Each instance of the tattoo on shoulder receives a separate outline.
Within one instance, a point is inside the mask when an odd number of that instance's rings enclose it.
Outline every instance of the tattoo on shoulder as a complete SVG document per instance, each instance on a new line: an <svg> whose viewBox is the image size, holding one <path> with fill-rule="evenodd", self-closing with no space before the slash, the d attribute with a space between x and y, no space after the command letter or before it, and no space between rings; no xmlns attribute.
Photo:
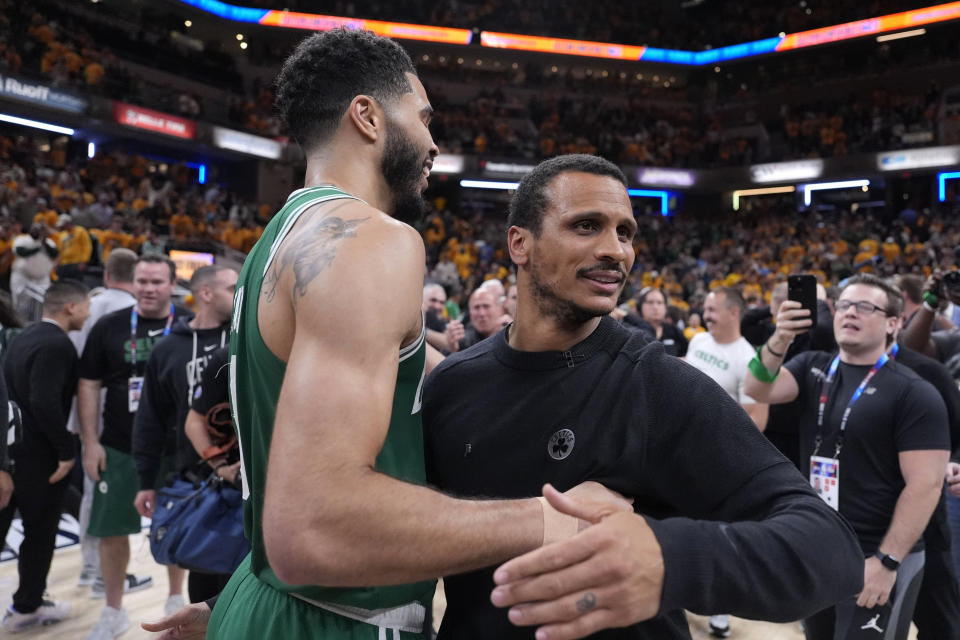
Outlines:
<svg viewBox="0 0 960 640"><path fill-rule="evenodd" d="M358 227L371 218L346 219L333 215L336 210L351 202L340 202L328 212L309 221L306 226L293 238L288 246L283 247L266 274L262 287L261 295L270 303L275 299L280 280L288 269L292 270L294 278L292 301L295 309L298 302L306 293L310 283L333 263L340 244L344 239L356 236Z"/></svg>

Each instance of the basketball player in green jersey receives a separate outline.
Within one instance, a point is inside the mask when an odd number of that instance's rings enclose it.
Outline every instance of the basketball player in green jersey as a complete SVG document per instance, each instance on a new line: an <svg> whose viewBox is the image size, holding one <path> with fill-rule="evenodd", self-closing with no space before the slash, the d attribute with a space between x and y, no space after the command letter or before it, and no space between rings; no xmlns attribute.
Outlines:
<svg viewBox="0 0 960 640"><path fill-rule="evenodd" d="M425 251L420 235L403 221L419 213L431 164L438 151L428 129L432 109L407 53L394 42L365 32L336 30L307 37L286 62L278 78L277 106L307 158L305 188L293 193L248 257L238 282L230 347L230 394L242 457L246 533L253 549L217 600L206 637L214 640L332 638L380 640L417 637L434 593L434 577L491 565L577 532L578 520L554 510L543 500L460 501L425 487L420 402L427 353L421 307ZM606 491L593 486L582 491L606 498Z"/></svg>

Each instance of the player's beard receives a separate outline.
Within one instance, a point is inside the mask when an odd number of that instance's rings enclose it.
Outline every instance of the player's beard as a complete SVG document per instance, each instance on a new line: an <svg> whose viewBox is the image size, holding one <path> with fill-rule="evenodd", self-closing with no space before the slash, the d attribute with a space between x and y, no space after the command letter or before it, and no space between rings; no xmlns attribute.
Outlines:
<svg viewBox="0 0 960 640"><path fill-rule="evenodd" d="M393 196L393 209L390 213L395 218L406 223L414 223L423 217L425 205L420 187L420 181L423 174L424 165L428 158L428 152L420 152L415 145L404 133L402 128L389 121L384 155L381 162L381 172Z"/></svg>

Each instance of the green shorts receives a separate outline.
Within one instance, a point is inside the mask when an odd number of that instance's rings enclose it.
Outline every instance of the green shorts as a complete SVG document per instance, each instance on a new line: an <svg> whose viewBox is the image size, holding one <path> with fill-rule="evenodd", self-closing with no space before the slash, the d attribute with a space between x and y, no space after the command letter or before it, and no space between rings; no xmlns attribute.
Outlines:
<svg viewBox="0 0 960 640"><path fill-rule="evenodd" d="M308 640L422 640L423 634L383 628L332 613L277 590L256 577L251 571L249 553L231 578L217 600L207 629L206 640L261 640L265 639Z"/></svg>
<svg viewBox="0 0 960 640"><path fill-rule="evenodd" d="M94 482L94 493L88 530L89 535L100 538L121 536L138 533L142 528L142 519L133 504L139 489L139 478L132 455L109 447L104 447L106 454L106 469L100 472L100 482ZM161 461L161 467L157 477L157 488L162 487L172 466L173 457L164 457Z"/></svg>

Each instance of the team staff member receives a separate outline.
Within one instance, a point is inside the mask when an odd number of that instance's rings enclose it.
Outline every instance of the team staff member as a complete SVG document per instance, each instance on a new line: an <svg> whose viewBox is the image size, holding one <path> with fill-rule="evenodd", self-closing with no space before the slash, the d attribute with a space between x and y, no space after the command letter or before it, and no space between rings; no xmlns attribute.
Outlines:
<svg viewBox="0 0 960 640"><path fill-rule="evenodd" d="M278 638L346 638L364 640L419 637L434 590L433 578L490 564L576 533L576 519L558 514L538 500L461 501L424 487L423 438L420 422L420 393L427 357L421 306L425 249L418 232L403 222L421 214L429 169L438 151L429 133L430 105L408 55L395 43L367 32L336 29L305 38L284 65L277 82L278 109L307 157L306 188L293 193L247 258L238 283L230 344L230 397L243 458L245 528L252 550L219 597L210 622L209 639Z"/></svg>
<svg viewBox="0 0 960 640"><path fill-rule="evenodd" d="M69 334L78 354L82 354L89 333L98 320L108 313L122 309L128 309L136 304L133 285L133 275L138 256L128 249L115 249L104 264L103 283L105 289L91 298L89 316L81 329ZM84 474L83 497L80 507L79 523L83 564L78 586L93 585L93 593L103 596L103 585L100 567L99 540L87 533L94 492L94 484L89 474ZM76 402L70 416L69 429L78 434L81 430ZM129 576L127 585L153 584L149 576ZM98 419L98 427L102 432L102 419Z"/></svg>
<svg viewBox="0 0 960 640"><path fill-rule="evenodd" d="M782 356L795 335L810 326L809 313L792 300L782 303L775 333L751 365L747 389L754 397L773 404L803 399L800 441L803 469L826 502L836 508L853 526L866 559L862 592L806 620L807 639L861 638L906 639L924 564L922 533L939 499L949 454L949 433L944 402L932 386L896 360L897 347L891 348L903 305L899 292L880 278L861 274L850 279L837 300L833 327L840 353L805 352L780 368Z"/></svg>
<svg viewBox="0 0 960 640"><path fill-rule="evenodd" d="M213 351L227 343L232 302L238 275L234 269L213 265L199 268L191 275L190 286L195 302L195 315L191 320L182 319L173 326L170 335L159 342L152 350L145 369L143 392L133 425L132 451L139 478L139 490L133 503L141 516L152 518L155 506L155 487L167 481L161 474L164 449L175 456L175 469L182 474L189 471L198 463L198 458L184 432L184 426L193 396ZM203 601L219 592L226 580L191 570L188 579L188 594L192 602Z"/></svg>
<svg viewBox="0 0 960 640"><path fill-rule="evenodd" d="M137 304L133 307L106 314L91 330L81 358L78 391L78 406L82 430L84 469L93 478L96 487L88 532L100 538L101 563L107 604L88 640L110 640L129 628L129 619L122 607L130 551L128 535L141 531L141 518L134 505L138 479L131 451L131 438L134 416L139 405L146 362L154 345L169 333L175 321L189 313L171 304L171 297L175 281L175 266L168 257L148 255L139 258L134 270L134 288ZM168 567L170 586L168 609L178 609L182 603L183 569ZM107 389L103 410L103 434L97 433L101 388Z"/></svg>
<svg viewBox="0 0 960 640"><path fill-rule="evenodd" d="M561 490L585 480L597 480L631 498L639 515L618 513L569 541L565 552L546 546L540 553L558 564L613 560L606 571L573 587L574 592L532 594L520 583L494 589L493 568L444 578L448 605L439 638L531 638L531 630L514 627L568 621L547 627L550 637L577 637L611 626L626 626L591 637L659 640L690 637L682 609L711 613L723 611L762 619L793 620L853 593L859 586L861 562L851 531L810 489L792 465L768 445L745 413L716 383L609 316L635 259L631 243L637 228L621 170L595 156L575 155L548 159L523 179L511 203L507 244L518 271L518 305L515 323L490 339L444 360L427 380L424 396L424 422L429 480L455 495L515 498L536 493L546 481ZM569 585L571 572L590 569L585 563L546 583ZM538 600L554 602L518 606L507 612L495 606ZM691 484L690 477L707 477L709 482ZM814 537L822 542L818 549L808 543Z"/></svg>
<svg viewBox="0 0 960 640"><path fill-rule="evenodd" d="M53 555L63 499L69 483L67 476L74 464L74 442L66 427L77 378L78 356L65 332L81 328L89 313L88 288L81 283L64 279L50 286L44 296L42 321L27 327L11 344L5 355L4 371L10 398L21 407L23 422L23 441L11 447L11 456L15 462L13 498L0 513L0 541L5 539L15 511L20 510L24 528L24 538L19 550L18 567L20 582L11 605L4 614L2 625L7 631L16 632L40 624L46 625L60 621L69 615L71 604L44 599L46 581ZM7 439L5 428L1 438Z"/></svg>

